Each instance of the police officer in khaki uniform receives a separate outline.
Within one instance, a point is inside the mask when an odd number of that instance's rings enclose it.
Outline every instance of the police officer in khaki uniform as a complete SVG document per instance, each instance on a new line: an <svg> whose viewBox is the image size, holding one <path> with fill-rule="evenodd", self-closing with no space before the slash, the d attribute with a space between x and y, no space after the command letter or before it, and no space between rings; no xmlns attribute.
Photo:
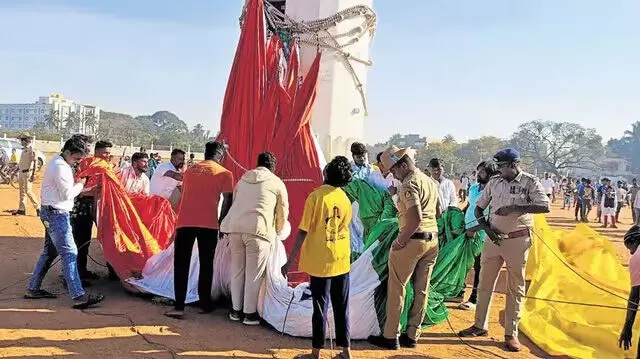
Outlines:
<svg viewBox="0 0 640 359"><path fill-rule="evenodd" d="M14 216L21 215L26 215L26 202L27 198L31 201L39 217L40 206L32 190L32 183L35 178L35 174L37 167L37 156L35 151L32 146L33 138L29 133L23 133L17 138L20 139L23 147L19 163L19 169L18 178L20 195L19 206L18 210L12 213Z"/></svg>
<svg viewBox="0 0 640 359"><path fill-rule="evenodd" d="M411 149L388 148L381 157L384 168L388 168L402 184L398 192L399 235L392 245L388 260L389 274L386 312L387 316L383 336L370 336L369 341L373 344L383 348L395 350L400 346L414 348L421 333L422 323L428 302L428 295L431 275L438 253L438 229L436 220L438 204L438 184L416 167L411 155ZM400 318L405 302L406 286L413 277L414 300L408 314L407 332L398 338L400 327Z"/></svg>
<svg viewBox="0 0 640 359"><path fill-rule="evenodd" d="M475 325L458 333L463 337L488 336L489 313L492 294L503 264L506 264L507 274L507 290L505 314L505 344L508 350L516 352L520 350L521 345L518 339L518 326L521 316L523 300L525 293L525 268L531 242L531 228L533 224L533 213L549 213L549 198L538 178L522 171L519 165L520 159L519 153L515 149L507 148L498 152L494 158L500 174L489 181L477 202L475 214L480 226L484 229L490 241L486 241L481 257L481 267L475 321ZM489 221L483 216L483 210L489 206Z"/></svg>

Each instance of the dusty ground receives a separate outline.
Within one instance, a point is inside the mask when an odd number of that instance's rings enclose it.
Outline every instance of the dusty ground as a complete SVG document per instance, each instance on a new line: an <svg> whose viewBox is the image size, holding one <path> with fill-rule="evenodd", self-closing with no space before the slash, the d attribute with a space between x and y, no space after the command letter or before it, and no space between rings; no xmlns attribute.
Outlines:
<svg viewBox="0 0 640 359"><path fill-rule="evenodd" d="M46 357L55 356L129 358L211 357L216 358L293 358L308 351L311 340L285 337L268 327L249 328L228 321L226 308L220 308L211 315L202 316L190 311L186 320L180 321L168 319L162 315L167 308L142 299L131 297L123 292L117 283L101 282L88 290L102 292L108 297L102 307L82 312L70 309L70 302L58 278L59 266L54 267L45 282L45 287L61 294L57 300L27 301L21 299L29 275L40 252L43 240L43 227L33 211L26 217L15 218L6 213L17 205L17 190L0 184L0 309L0 357ZM377 350L363 341L353 342L355 358L542 358L549 357L521 334L521 339L526 348L519 354L506 353L502 348L503 324L504 295L496 295L491 316L491 337L467 341L472 345L490 353L478 351L462 343L446 322L429 330L421 338L417 349L392 352ZM473 324L473 312L451 310L451 325L456 332ZM554 225L568 228L574 225L572 214L555 207L549 218ZM627 257L620 241L624 230L604 230L611 236L625 261ZM99 262L103 262L99 246L92 245L92 255ZM92 270L106 275L106 269L92 262ZM622 228L628 227L630 214L626 208ZM504 272L497 290L504 290ZM328 350L324 357L331 358Z"/></svg>

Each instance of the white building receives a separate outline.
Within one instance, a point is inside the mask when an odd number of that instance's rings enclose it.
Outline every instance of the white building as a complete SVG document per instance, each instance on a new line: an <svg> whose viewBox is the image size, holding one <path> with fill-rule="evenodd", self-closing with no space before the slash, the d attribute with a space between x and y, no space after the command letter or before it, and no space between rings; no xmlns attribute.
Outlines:
<svg viewBox="0 0 640 359"><path fill-rule="evenodd" d="M95 106L80 104L66 98L59 94L54 94L49 96L41 96L35 103L23 104L0 104L0 128L10 130L15 130L30 129L40 123L44 123L49 122L49 117L53 115L56 119L54 122L59 129L65 128L70 114L74 114L74 124L71 129L71 132L93 134L97 131L101 109Z"/></svg>

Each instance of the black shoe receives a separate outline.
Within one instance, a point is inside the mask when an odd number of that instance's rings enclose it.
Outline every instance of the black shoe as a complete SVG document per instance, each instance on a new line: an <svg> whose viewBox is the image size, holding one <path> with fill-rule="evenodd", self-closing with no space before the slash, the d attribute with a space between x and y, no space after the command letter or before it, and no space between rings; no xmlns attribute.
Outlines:
<svg viewBox="0 0 640 359"><path fill-rule="evenodd" d="M399 339L399 343L401 347L408 348L415 348L417 345L417 341L408 337L407 333L400 335Z"/></svg>
<svg viewBox="0 0 640 359"><path fill-rule="evenodd" d="M26 216L26 211L22 210L17 210L12 213L13 216Z"/></svg>
<svg viewBox="0 0 640 359"><path fill-rule="evenodd" d="M24 296L25 299L54 299L58 297L56 295L45 290L39 289L41 290L27 290Z"/></svg>
<svg viewBox="0 0 640 359"><path fill-rule="evenodd" d="M229 313L229 319L233 321L238 322L242 320L242 312L231 309Z"/></svg>
<svg viewBox="0 0 640 359"><path fill-rule="evenodd" d="M245 325L252 326L256 326L260 325L260 318L258 314L259 313L251 313L249 314L245 314L245 319L244 317L243 324Z"/></svg>
<svg viewBox="0 0 640 359"><path fill-rule="evenodd" d="M369 336L368 341L370 343L378 347L390 350L398 350L400 346L398 340L399 339L389 339L382 336Z"/></svg>
<svg viewBox="0 0 640 359"><path fill-rule="evenodd" d="M86 309L96 305L104 300L104 296L102 295L85 294L77 298L73 298L73 309Z"/></svg>

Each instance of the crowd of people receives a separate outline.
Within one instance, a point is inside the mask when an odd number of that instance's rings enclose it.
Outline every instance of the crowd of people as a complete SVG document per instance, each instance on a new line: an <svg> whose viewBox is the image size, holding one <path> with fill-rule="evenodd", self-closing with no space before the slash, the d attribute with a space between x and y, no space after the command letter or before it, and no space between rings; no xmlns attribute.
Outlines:
<svg viewBox="0 0 640 359"><path fill-rule="evenodd" d="M459 308L476 311L476 324L458 334L473 337L488 335L488 316L493 290L502 265L506 263L510 290L507 294L505 344L508 350L519 351L518 328L525 288L524 273L531 237L532 214L548 212L553 197L547 193L544 182L520 169L520 154L511 147L496 153L493 159L480 163L475 170L475 178L461 182L468 187L460 191L445 174L443 161L435 157L424 172L416 166L415 150L393 146L376 155L376 163L370 165L364 144L353 143L351 160L338 155L323 168L324 183L307 197L294 247L281 271L286 276L295 258L300 255L299 269L309 275L313 303L312 332L313 357L318 357L325 343L328 302L332 302L337 341L345 358L351 358L349 326L349 275L352 258L350 228L354 215L351 201L342 188L354 180L361 180L393 196L398 215L399 233L389 253L386 316L381 335L368 338L371 343L385 349L416 346L426 309L431 276L439 251L437 218L452 208L460 209L458 195L465 200L466 226L469 237L479 233L486 239L484 249L475 260L474 291ZM185 151L174 149L168 162L160 162L142 149L112 168L125 190L131 195L159 196L170 202L177 215L174 243L174 308L165 314L172 318L183 318L192 249L197 242L200 267L198 285L200 312L212 312L211 290L214 258L218 238L228 235L231 251L231 297L230 320L256 325L260 323L257 307L260 285L265 275L267 259L277 236L282 233L289 214L287 187L276 174L277 159L267 151L258 156L254 169L247 171L236 183L231 172L221 164L226 152L223 143L206 143L204 161L185 160ZM45 167L39 215L45 226L45 244L25 295L28 299L51 298L56 296L40 287L54 257L61 256L64 280L75 308L86 308L102 302L104 296L83 291L98 276L87 269L87 256L101 188L89 178L76 178L85 163L112 163L111 143L105 140L95 141L85 135L75 135L66 141L60 153ZM408 311L408 323L405 333L400 333L400 317L404 311L406 288L410 280L413 284L414 299ZM607 189L602 192L607 204L611 191ZM610 211L603 211L603 216L611 216Z"/></svg>
<svg viewBox="0 0 640 359"><path fill-rule="evenodd" d="M598 182L588 178L582 178L562 177L558 180L556 176L545 172L540 181L552 203L561 201L563 210L574 210L575 221L588 223L594 207L596 215L592 220L602 224L603 228L616 228L620 221L620 213L626 207L630 208L634 225L640 224L640 202L637 195L640 188L635 177L630 184L624 180L614 181L604 176ZM456 176L459 182L459 194L460 202L465 202L473 182L472 177L476 177L477 172L473 171L473 176L469 177L466 172L459 176Z"/></svg>

